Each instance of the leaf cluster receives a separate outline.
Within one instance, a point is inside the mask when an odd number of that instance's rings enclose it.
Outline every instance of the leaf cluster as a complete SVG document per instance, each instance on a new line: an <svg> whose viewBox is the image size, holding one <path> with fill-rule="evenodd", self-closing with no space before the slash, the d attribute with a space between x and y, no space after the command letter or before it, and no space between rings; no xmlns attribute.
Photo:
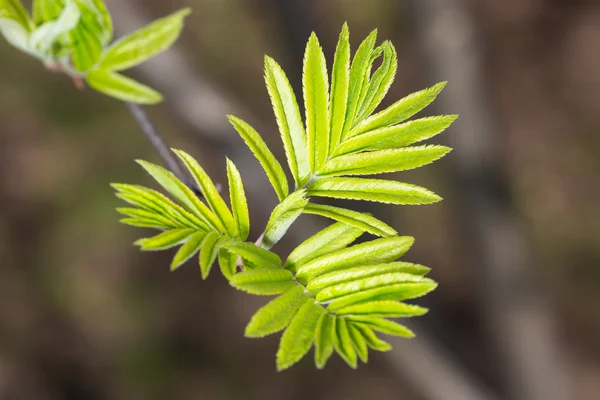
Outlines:
<svg viewBox="0 0 600 400"><path fill-rule="evenodd" d="M315 202L319 198L351 199L396 204L429 204L441 200L436 194L419 186L370 176L418 168L443 157L450 149L443 146L418 144L444 131L457 117L453 115L407 120L430 104L446 85L441 83L407 96L379 112L375 112L390 87L397 69L396 51L388 40L376 47L376 30L366 38L351 58L348 27L344 24L329 76L323 51L315 34L310 37L305 53L303 75L304 119L285 73L272 58L265 58L265 80L280 132L293 185L291 192L287 173L257 131L241 119L230 116L230 121L264 169L279 200L260 238L255 242L247 241L250 230L249 210L240 173L231 160L227 160L229 205L201 166L186 152L174 150L195 180L203 195L203 201L166 169L144 161L138 162L171 197L141 186L114 184L117 196L133 206L117 210L126 216L121 222L134 226L159 229L161 234L136 241L142 250L159 250L178 247L171 265L172 271L196 255L203 279L208 276L213 264L217 264L233 287L254 295L278 295L254 315L246 328L246 337L261 337L283 331L277 357L277 369L285 369L297 362L314 346L316 365L322 369L334 351L353 368L359 359L367 362L369 349L387 352L391 347L377 333L411 338L414 333L392 319L424 315L427 309L405 302L429 293L437 284L427 276L428 267L399 260L415 242L412 237L398 235L395 229L369 214ZM299 245L283 260L271 250L303 213L320 215L336 221ZM365 241L356 242L365 232L375 237ZM379 68L372 66L380 59Z"/></svg>
<svg viewBox="0 0 600 400"><path fill-rule="evenodd" d="M180 35L185 17L190 13L190 9L184 9L156 21L112 43L113 35L112 18L102 0L34 0L31 16L19 0L0 0L0 32L10 44L41 61L50 69L65 72L75 80L85 80L89 86L107 95L126 101L148 104L160 102L163 98L157 91L121 74L123 70L139 65L170 47Z"/></svg>

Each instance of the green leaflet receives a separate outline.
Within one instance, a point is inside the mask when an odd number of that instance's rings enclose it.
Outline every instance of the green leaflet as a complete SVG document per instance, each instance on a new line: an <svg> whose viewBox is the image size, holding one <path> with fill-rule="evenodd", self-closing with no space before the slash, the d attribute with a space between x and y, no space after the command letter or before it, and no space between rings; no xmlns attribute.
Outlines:
<svg viewBox="0 0 600 400"><path fill-rule="evenodd" d="M387 150L382 150L339 156L326 162L318 172L319 176L365 175L368 175L401 171L413 169L429 164L445 156L451 149L445 146L431 145L423 146L407 147L399 149Z"/></svg>
<svg viewBox="0 0 600 400"><path fill-rule="evenodd" d="M119 74L101 70L89 72L86 78L86 82L94 89L100 92L124 101L128 101L143 104L155 104L162 101L162 95L153 89L131 79Z"/></svg>
<svg viewBox="0 0 600 400"><path fill-rule="evenodd" d="M290 195L281 202L273 211L268 222L263 239L262 246L267 249L269 249L277 243L284 235L295 220L300 216L308 202L305 196L307 190L298 190Z"/></svg>
<svg viewBox="0 0 600 400"><path fill-rule="evenodd" d="M316 297L319 302L330 302L338 298L349 295L355 294L379 287L393 285L403 283L434 283L431 279L416 275L393 272L371 276L330 286L321 290Z"/></svg>
<svg viewBox="0 0 600 400"><path fill-rule="evenodd" d="M359 323L365 325L369 328L380 332L386 334L390 335L403 337L407 338L411 338L415 336L413 332L407 328L395 322L386 319L373 317L352 317L350 321Z"/></svg>
<svg viewBox="0 0 600 400"><path fill-rule="evenodd" d="M373 75L365 92L364 100L360 107L356 121L361 121L372 113L381 102L387 93L394 79L397 68L397 58L395 49L390 41L385 41L380 47L383 53L383 60L381 65Z"/></svg>
<svg viewBox="0 0 600 400"><path fill-rule="evenodd" d="M286 369L297 362L309 351L312 346L318 321L325 312L321 306L314 304L314 299L308 299L302 306L295 315L282 336L277 354L277 367L278 371Z"/></svg>
<svg viewBox="0 0 600 400"><path fill-rule="evenodd" d="M270 269L266 270L262 269L245 271L237 274L230 279L230 284L236 288L251 294L260 295L270 295L282 293L296 285L293 280L293 276L290 271L282 269Z"/></svg>
<svg viewBox="0 0 600 400"><path fill-rule="evenodd" d="M218 262L222 273L225 278L229 280L235 275L237 268L236 262L238 257L235 254L231 253L226 249L220 248L218 255Z"/></svg>
<svg viewBox="0 0 600 400"><path fill-rule="evenodd" d="M161 233L153 237L141 239L137 240L134 244L140 246L141 250L146 251L164 250L175 246L183 242L195 232L191 229L175 229Z"/></svg>
<svg viewBox="0 0 600 400"><path fill-rule="evenodd" d="M329 147L329 97L328 86L329 86L325 56L314 31L310 37L307 45L304 58L303 81L303 91L305 104L306 124L308 147L309 163L311 171L317 170L326 159Z"/></svg>
<svg viewBox="0 0 600 400"><path fill-rule="evenodd" d="M68 33L76 27L81 17L81 13L76 3L72 0L66 0L66 6L62 10L58 19L52 21L46 22L33 31L30 38L30 44L31 48L38 53L47 56L51 56L52 48L53 46L60 36Z"/></svg>
<svg viewBox="0 0 600 400"><path fill-rule="evenodd" d="M374 235L383 237L390 236L397 234L395 230L383 222L367 213L362 213L351 210L325 205L313 204L306 205L303 213L310 214L314 214L324 216L346 224L354 226L362 230L370 233Z"/></svg>
<svg viewBox="0 0 600 400"><path fill-rule="evenodd" d="M158 221L153 219L139 218L123 218L118 221L123 224L136 227L145 228L165 229L164 224Z"/></svg>
<svg viewBox="0 0 600 400"><path fill-rule="evenodd" d="M220 222L220 226L224 227L230 237L234 237L238 235L237 228L232 215L225 202L218 192L213 182L196 160L188 154L180 150L172 150L180 159L189 171L193 177L214 214L216 215Z"/></svg>
<svg viewBox="0 0 600 400"><path fill-rule="evenodd" d="M427 89L413 93L397 102L388 108L364 120L349 132L349 137L351 137L370 131L399 123L409 118L423 109L431 103L443 89L447 82L441 82Z"/></svg>
<svg viewBox="0 0 600 400"><path fill-rule="evenodd" d="M37 25L40 25L45 22L57 19L65 6L64 1L60 0L34 0L33 5L33 14L34 20Z"/></svg>
<svg viewBox="0 0 600 400"><path fill-rule="evenodd" d="M207 234L201 231L195 233L188 238L186 242L182 245L174 257L171 264L170 268L171 272L178 268L182 265L199 251L204 238Z"/></svg>
<svg viewBox="0 0 600 400"><path fill-rule="evenodd" d="M200 256L199 260L202 279L206 279L208 276L215 261L216 261L222 240L222 237L216 232L209 232L204 238L201 243Z"/></svg>
<svg viewBox="0 0 600 400"><path fill-rule="evenodd" d="M361 323L357 323L353 321L350 323L354 328L360 332L368 346L378 351L382 351L382 352L391 350L392 346L388 343L378 338L371 328Z"/></svg>
<svg viewBox="0 0 600 400"><path fill-rule="evenodd" d="M309 178L310 174L309 158L305 132L296 98L286 75L279 65L271 57L265 56L265 80L282 139L286 155L291 172L297 187L301 187Z"/></svg>
<svg viewBox="0 0 600 400"><path fill-rule="evenodd" d="M241 240L246 240L249 234L250 228L249 211L244 188L240 173L234 163L227 158L227 173L230 195L230 201L237 232Z"/></svg>
<svg viewBox="0 0 600 400"><path fill-rule="evenodd" d="M294 272L301 266L314 259L340 249L344 248L362 235L363 230L343 223L335 223L324 229L306 240L292 251L285 263L284 267Z"/></svg>
<svg viewBox="0 0 600 400"><path fill-rule="evenodd" d="M112 19L103 1L104 0L79 0L80 3L85 3L94 13L95 18L97 22L99 36L102 44L105 45L112 39L113 33L113 28Z"/></svg>
<svg viewBox="0 0 600 400"><path fill-rule="evenodd" d="M368 345L365 339L357 328L352 323L348 323L348 332L354 348L357 354L363 363L368 363Z"/></svg>
<svg viewBox="0 0 600 400"><path fill-rule="evenodd" d="M181 202L200 220L214 229L220 232L224 232L225 228L220 221L196 195L184 184L169 171L157 165L140 160L136 160L162 187L174 197Z"/></svg>
<svg viewBox="0 0 600 400"><path fill-rule="evenodd" d="M357 304L349 306L338 311L337 314L341 316L348 315L359 315L375 317L406 317L421 316L427 313L427 309L421 307L388 300L382 300Z"/></svg>
<svg viewBox="0 0 600 400"><path fill-rule="evenodd" d="M84 72L92 68L100 58L102 52L103 46L101 39L100 33L95 31L91 24L90 17L95 17L84 11L76 28L69 32L69 37L71 42L71 46L73 50L71 55L73 64L77 71Z"/></svg>
<svg viewBox="0 0 600 400"><path fill-rule="evenodd" d="M349 91L345 118L343 130L341 136L341 142L345 139L354 123L358 110L361 92L366 80L368 80L368 75L371 65L371 57L377 36L377 30L374 30L361 44L358 49L352 62L350 70Z"/></svg>
<svg viewBox="0 0 600 400"><path fill-rule="evenodd" d="M139 186L120 184L112 184L111 186L119 192L116 196L132 204L150 212L171 220L175 225L208 231L209 229L208 225L200 220L190 213L185 210L157 191Z"/></svg>
<svg viewBox="0 0 600 400"><path fill-rule="evenodd" d="M259 134L247 123L233 116L228 115L229 121L240 135L265 170L268 177L280 201L286 198L289 192L289 188L286 176L282 167Z"/></svg>
<svg viewBox="0 0 600 400"><path fill-rule="evenodd" d="M304 290L301 286L297 286L290 289L264 306L256 312L247 326L245 332L245 336L253 338L262 337L275 333L285 328L290 322L298 310L309 298L304 294Z"/></svg>
<svg viewBox="0 0 600 400"><path fill-rule="evenodd" d="M380 286L374 288L347 294L346 296L340 297L332 301L327 308L329 312L336 312L344 308L354 304L370 301L383 300L405 300L420 297L430 292L436 288L437 284L432 281L420 283L403 283Z"/></svg>
<svg viewBox="0 0 600 400"><path fill-rule="evenodd" d="M430 270L429 268L421 265L404 262L393 262L395 263L380 264L368 266L362 266L335 271L321 276L315 279L311 280L307 286L307 290L312 294L316 296L320 291L328 287L365 278L391 273L399 273L410 274L420 276L427 274Z"/></svg>
<svg viewBox="0 0 600 400"><path fill-rule="evenodd" d="M357 366L357 355L353 345L352 340L349 333L347 320L344 318L336 318L336 322L335 326L336 332L334 343L334 347L338 353L342 358L351 368L355 369Z"/></svg>
<svg viewBox="0 0 600 400"><path fill-rule="evenodd" d="M338 156L363 150L376 150L400 148L428 139L442 132L449 127L458 116L456 115L446 115L418 119L390 127L387 127L375 130L350 138L336 148L334 155Z"/></svg>
<svg viewBox="0 0 600 400"><path fill-rule="evenodd" d="M378 179L348 178L327 178L319 179L308 187L308 196L327 197L344 199L363 200L385 203L400 204L430 204L440 201L441 197L426 189L418 186L399 182Z"/></svg>
<svg viewBox="0 0 600 400"><path fill-rule="evenodd" d="M269 268L273 269L282 268L282 263L280 258L275 254L267 250L248 242L242 242L232 241L222 245L231 252L239 256L243 259L248 261L253 265L259 268Z"/></svg>
<svg viewBox="0 0 600 400"><path fill-rule="evenodd" d="M310 281L321 275L338 270L345 269L361 265L371 265L394 260L401 256L412 246L414 239L411 237L393 237L383 238L355 245L351 247L331 252L320 257L316 258L301 266L297 270L297 279L304 281Z"/></svg>
<svg viewBox="0 0 600 400"><path fill-rule="evenodd" d="M160 53L170 47L178 38L182 30L184 18L192 12L189 8L185 8L166 17L159 19L131 34L120 39L114 43L105 51L99 64L100 69L111 71L118 71L130 68L144 62Z"/></svg>
<svg viewBox="0 0 600 400"><path fill-rule="evenodd" d="M350 55L349 32L348 25L344 22L337 46L334 58L332 73L330 104L330 130L328 155L333 154L340 141L345 119L348 97L349 83Z"/></svg>
<svg viewBox="0 0 600 400"><path fill-rule="evenodd" d="M327 361L333 353L334 347L334 343L336 332L335 328L336 318L330 314L326 313L323 313L320 318L317 325L315 335L315 363L318 369L324 368Z"/></svg>
<svg viewBox="0 0 600 400"><path fill-rule="evenodd" d="M12 19L0 16L0 32L9 43L16 48L29 54L39 57L29 46L29 34L26 28L24 27L18 22Z"/></svg>

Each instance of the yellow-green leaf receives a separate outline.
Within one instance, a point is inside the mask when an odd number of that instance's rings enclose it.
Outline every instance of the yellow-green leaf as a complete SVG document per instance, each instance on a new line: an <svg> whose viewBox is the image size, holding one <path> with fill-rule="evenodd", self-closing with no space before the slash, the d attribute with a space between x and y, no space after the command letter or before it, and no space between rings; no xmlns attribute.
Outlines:
<svg viewBox="0 0 600 400"><path fill-rule="evenodd" d="M103 70L98 70L89 72L86 78L86 82L94 89L109 96L125 101L142 104L155 104L162 101L162 95L155 90L136 81L119 74Z"/></svg>

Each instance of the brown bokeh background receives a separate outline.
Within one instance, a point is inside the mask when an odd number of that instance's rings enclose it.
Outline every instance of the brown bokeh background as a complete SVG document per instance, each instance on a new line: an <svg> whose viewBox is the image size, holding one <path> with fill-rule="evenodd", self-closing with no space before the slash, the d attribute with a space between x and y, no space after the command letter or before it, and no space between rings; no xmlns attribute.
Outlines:
<svg viewBox="0 0 600 400"><path fill-rule="evenodd" d="M399 72L385 104L440 80L450 83L435 105L420 114L461 113L456 125L436 141L451 145L456 150L437 164L393 178L429 187L446 198L444 202L422 207L352 204L389 222L402 234L416 236L416 243L406 259L431 266L440 289L421 302L433 309L413 325L420 335L416 340L394 342L394 352L370 355L370 363L353 372L336 358L322 371L316 371L309 356L288 372L275 373L276 336L260 340L243 339L243 328L251 315L265 300L234 291L216 272L205 282L192 262L174 273L167 271L172 252L140 253L130 243L148 233L118 224L117 202L109 182L154 184L132 160L139 158L160 162L123 105L90 90L77 91L66 77L48 72L34 60L0 42L0 400L109 399L437 399L594 400L600 396L600 16L600 3L592 0L107 0L119 32L129 32L147 21L184 6L194 7L177 47L131 74L165 93L166 103L146 109L169 144L194 154L217 180L224 183L225 154L237 162L249 192L254 238L259 234L276 200L263 173L225 119L230 112L255 124L282 160L283 154L261 74L264 53L279 60L299 94L303 46L311 31L316 30L330 62L341 23L348 20L353 48L376 26L381 39L392 39L399 53ZM326 222L305 216L278 249L283 255Z"/></svg>

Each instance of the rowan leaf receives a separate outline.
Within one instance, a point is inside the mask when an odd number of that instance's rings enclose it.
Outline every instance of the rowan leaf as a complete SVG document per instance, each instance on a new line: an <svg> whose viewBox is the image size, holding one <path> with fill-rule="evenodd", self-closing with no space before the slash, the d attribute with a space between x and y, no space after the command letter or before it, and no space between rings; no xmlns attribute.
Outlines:
<svg viewBox="0 0 600 400"><path fill-rule="evenodd" d="M188 239L191 235L195 233L193 229L176 229L172 230L166 231L149 238L138 239L134 244L140 246L140 249L144 251L152 251L168 249L182 243Z"/></svg>
<svg viewBox="0 0 600 400"><path fill-rule="evenodd" d="M268 295L279 294L284 292L292 287L297 285L293 280L293 276L290 271L283 269L257 269L255 270L250 270L238 273L231 278L230 284L236 288L251 294L260 295Z"/></svg>
<svg viewBox="0 0 600 400"><path fill-rule="evenodd" d="M235 241L231 241L222 245L231 252L239 256L243 259L248 261L256 267L259 268L269 268L273 269L282 268L282 263L279 256L265 249L251 243Z"/></svg>
<svg viewBox="0 0 600 400"><path fill-rule="evenodd" d="M335 331L336 318L332 315L327 313L323 313L318 322L315 335L315 363L318 369L324 368L327 361L333 353L336 330Z"/></svg>
<svg viewBox="0 0 600 400"><path fill-rule="evenodd" d="M351 368L355 369L357 366L357 355L353 345L352 340L349 333L347 320L344 318L336 318L336 322L335 326L336 332L334 343L335 349L342 358Z"/></svg>
<svg viewBox="0 0 600 400"><path fill-rule="evenodd" d="M438 195L424 188L418 186L400 182L377 179L334 177L332 178L323 178L316 181L310 185L307 192L309 196L371 201L384 203L401 204L431 204L442 200Z"/></svg>
<svg viewBox="0 0 600 400"><path fill-rule="evenodd" d="M354 348L358 356L364 364L368 362L368 345L365 339L357 328L352 323L348 323L348 332Z"/></svg>
<svg viewBox="0 0 600 400"><path fill-rule="evenodd" d="M415 336L413 332L409 329L404 326L392 321L383 318L373 317L351 317L351 321L359 323L379 332L390 335L394 336L398 336L407 338L411 338Z"/></svg>
<svg viewBox="0 0 600 400"><path fill-rule="evenodd" d="M405 97L386 109L368 118L361 122L349 132L348 137L352 137L366 132L400 123L414 115L432 103L445 86L447 82L441 82L429 88L411 94Z"/></svg>
<svg viewBox="0 0 600 400"><path fill-rule="evenodd" d="M125 101L142 104L155 104L162 101L162 95L153 89L134 80L126 77L117 73L111 72L104 70L95 70L88 73L86 77L86 82L94 89L109 96Z"/></svg>
<svg viewBox="0 0 600 400"><path fill-rule="evenodd" d="M337 315L343 316L346 315L358 315L376 317L406 317L421 316L427 313L427 309L415 305L411 305L399 302L387 300L381 300L379 301L367 302L349 306L338 311Z"/></svg>
<svg viewBox="0 0 600 400"><path fill-rule="evenodd" d="M388 343L378 338L371 328L363 324L352 321L350 324L361 333L368 346L375 350L384 352L392 349L392 346Z"/></svg>
<svg viewBox="0 0 600 400"><path fill-rule="evenodd" d="M282 167L259 134L248 124L240 119L230 115L228 117L230 122L256 157L265 171L280 201L283 201L287 196L289 192L289 188L286 176Z"/></svg>
<svg viewBox="0 0 600 400"><path fill-rule="evenodd" d="M306 140L306 136L300 114L299 108L291 86L285 73L277 63L271 57L265 56L265 79L267 87L282 138L283 143L289 166L295 181L297 187L301 187L309 178L310 174L310 168L308 150Z"/></svg>
<svg viewBox="0 0 600 400"><path fill-rule="evenodd" d="M249 211L244 188L240 173L235 165L231 160L227 159L227 172L230 195L230 201L234 220L237 228L238 234L241 240L246 240L249 234L250 228Z"/></svg>
<svg viewBox="0 0 600 400"><path fill-rule="evenodd" d="M266 336L284 329L290 322L300 307L309 299L304 293L304 289L298 285L290 289L261 308L255 313L245 330L245 337L256 338Z"/></svg>
<svg viewBox="0 0 600 400"><path fill-rule="evenodd" d="M316 327L320 318L325 312L321 306L315 304L313 299L309 299L302 306L295 315L284 332L281 339L279 349L277 353L277 369L280 371L288 368L297 362L306 355L312 346L315 336Z"/></svg>
<svg viewBox="0 0 600 400"><path fill-rule="evenodd" d="M237 256L226 249L220 248L218 255L218 262L222 273L225 278L229 280L235 275L237 268L236 262L237 260Z"/></svg>
<svg viewBox="0 0 600 400"><path fill-rule="evenodd" d="M304 209L304 213L324 216L343 223L354 226L362 230L370 233L374 235L383 237L390 236L397 234L395 230L388 225L367 213L363 213L347 209L332 206L310 203Z"/></svg>
<svg viewBox="0 0 600 400"><path fill-rule="evenodd" d="M190 236L184 244L180 248L174 257L170 267L171 271L175 270L185 263L188 260L192 257L200 250L202 242L207 233L202 231L199 231Z"/></svg>
<svg viewBox="0 0 600 400"><path fill-rule="evenodd" d="M348 26L345 22L341 31L334 58L332 73L329 116L330 126L328 155L333 154L340 141L345 122L349 88L350 68L350 54L349 31Z"/></svg>
<svg viewBox="0 0 600 400"><path fill-rule="evenodd" d="M337 298L331 302L327 308L331 312L336 312L351 305L364 302L380 300L406 300L416 298L424 295L434 290L437 286L436 282L430 281L418 283L401 283L381 286L352 293Z"/></svg>
<svg viewBox="0 0 600 400"><path fill-rule="evenodd" d="M222 240L222 238L219 233L215 232L209 232L203 239L201 245L200 252L200 256L199 260L202 279L206 279L210 272L215 261L216 261Z"/></svg>

